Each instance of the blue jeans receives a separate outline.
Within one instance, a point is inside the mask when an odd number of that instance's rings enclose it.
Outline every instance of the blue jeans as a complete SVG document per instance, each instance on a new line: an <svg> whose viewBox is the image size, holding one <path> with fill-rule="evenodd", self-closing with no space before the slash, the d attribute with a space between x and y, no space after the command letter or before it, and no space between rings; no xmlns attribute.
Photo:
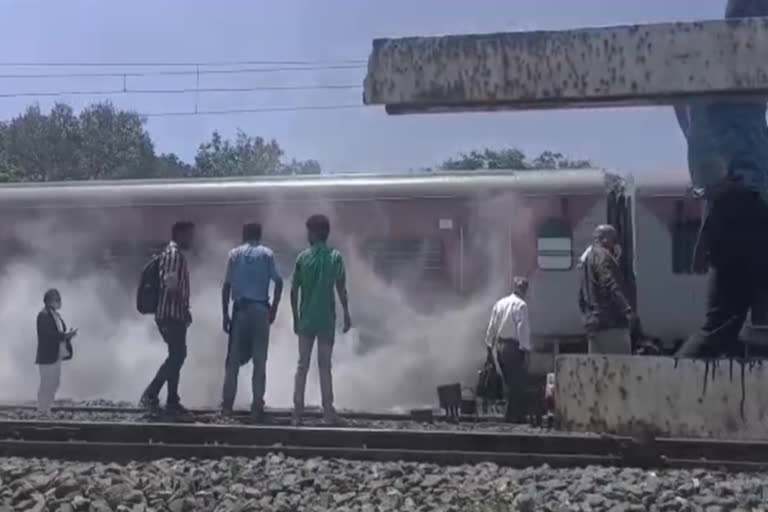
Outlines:
<svg viewBox="0 0 768 512"><path fill-rule="evenodd" d="M236 395L240 363L239 355L244 350L250 352L253 364L252 383L252 410L258 412L263 411L266 379L266 365L268 350L270 325L269 318L269 312L265 304L253 302L238 305L233 314L231 326L231 345L226 363L225 380L224 378L222 407L228 410L232 409Z"/></svg>

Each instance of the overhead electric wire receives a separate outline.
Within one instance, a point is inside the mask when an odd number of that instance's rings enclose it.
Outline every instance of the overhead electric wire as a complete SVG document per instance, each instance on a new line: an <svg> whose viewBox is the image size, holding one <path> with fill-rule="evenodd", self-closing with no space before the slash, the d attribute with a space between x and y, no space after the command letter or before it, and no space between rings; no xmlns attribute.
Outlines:
<svg viewBox="0 0 768 512"><path fill-rule="evenodd" d="M27 97L91 96L120 95L137 94L187 94L210 93L237 93L263 91L289 91L312 90L344 90L361 89L362 85L354 84L322 84L318 85L304 85L233 87L209 88L150 89L131 89L127 88L108 90L91 90L51 91L0 93L0 99Z"/></svg>
<svg viewBox="0 0 768 512"><path fill-rule="evenodd" d="M317 105L295 106L273 107L263 107L236 109L187 111L171 112L142 113L138 114L145 117L183 117L239 114L281 112L310 111L335 110L358 109L365 108L368 106L361 104L339 104L335 105Z"/></svg>
<svg viewBox="0 0 768 512"><path fill-rule="evenodd" d="M41 72L0 72L0 79L97 78L123 78L122 88L90 90L24 91L0 93L0 99L31 97L99 96L141 94L169 94L235 93L263 91L344 90L362 89L361 84L269 85L260 85L248 87L203 87L167 88L127 88L125 81L129 78L156 76L196 76L199 80L200 75L239 75L276 72L293 72L354 69L365 69L366 60L290 60L170 62L0 62L0 68L21 67L88 67L159 68L163 67L180 68L185 67L191 69L161 69L143 70L109 69L93 71ZM138 113L145 118L204 116L305 111L326 111L365 108L362 103L314 105L272 106L215 110L199 110L196 99L194 110ZM225 66L229 69L210 69Z"/></svg>
<svg viewBox="0 0 768 512"><path fill-rule="evenodd" d="M304 65L308 66L326 64L330 65L347 64L366 64L364 59L327 59L325 60L261 60L207 61L191 61L183 62L177 61L155 62L149 61L137 62L126 61L122 62L116 61L97 62L91 61L82 61L58 62L52 61L44 62L22 61L0 61L0 67L161 67L230 66L275 65L300 66Z"/></svg>
<svg viewBox="0 0 768 512"><path fill-rule="evenodd" d="M328 70L363 69L367 66L355 64L341 64L322 66L255 68L215 69L200 69L164 71L128 71L90 72L50 73L18 73L8 74L0 73L0 79L38 79L61 78L124 78L158 76L183 76L206 75L247 74L278 72L313 71Z"/></svg>

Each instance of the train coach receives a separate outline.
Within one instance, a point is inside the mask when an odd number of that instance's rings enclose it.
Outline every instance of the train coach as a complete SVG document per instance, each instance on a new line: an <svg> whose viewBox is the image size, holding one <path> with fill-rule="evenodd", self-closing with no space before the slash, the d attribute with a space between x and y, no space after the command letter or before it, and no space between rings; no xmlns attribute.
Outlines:
<svg viewBox="0 0 768 512"><path fill-rule="evenodd" d="M536 350L543 353L577 350L584 335L576 301L579 273L576 263L597 224L610 223L618 228L623 248L622 269L632 288L645 331L669 345L695 329L703 314L704 276L691 273L690 259L700 219L700 205L687 195L687 179L640 183L600 170L557 170L547 171L402 174L389 176L359 174L294 177L13 184L0 187L0 211L5 222L0 227L0 258L5 262L40 249L33 239L42 232L77 239L81 271L105 264L133 279L149 253L165 243L171 224L178 219L190 219L200 226L204 242L212 237L230 244L239 238L239 226L246 220L261 219L265 226L265 238L286 268L303 244L303 219L311 213L327 213L334 223L333 237L353 240L363 258L380 277L421 291L470 301L490 285L518 273L531 279L530 309Z"/></svg>

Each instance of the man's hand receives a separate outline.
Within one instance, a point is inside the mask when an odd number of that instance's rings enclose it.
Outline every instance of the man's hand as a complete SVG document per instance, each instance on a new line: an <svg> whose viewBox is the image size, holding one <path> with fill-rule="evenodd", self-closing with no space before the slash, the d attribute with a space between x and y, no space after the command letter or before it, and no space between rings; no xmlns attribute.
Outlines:
<svg viewBox="0 0 768 512"><path fill-rule="evenodd" d="M495 350L489 349L494 366L497 374L501 379L506 387L506 380L503 373L500 363L498 359L498 354Z"/></svg>
<svg viewBox="0 0 768 512"><path fill-rule="evenodd" d="M298 323L298 318L294 316L293 321L293 330L296 335L300 334L299 333Z"/></svg>
<svg viewBox="0 0 768 512"><path fill-rule="evenodd" d="M269 321L271 326L274 322L276 318L278 310L278 305L275 303L273 303L269 311Z"/></svg>
<svg viewBox="0 0 768 512"><path fill-rule="evenodd" d="M73 339L77 334L78 333L78 329L74 328L76 329L70 329L65 335L66 339L69 340Z"/></svg>
<svg viewBox="0 0 768 512"><path fill-rule="evenodd" d="M630 329L637 323L638 319L636 313L632 310L628 310L626 313L626 318Z"/></svg>
<svg viewBox="0 0 768 512"><path fill-rule="evenodd" d="M185 315L186 317L186 324L188 328L192 323L192 315L190 310L187 310Z"/></svg>
<svg viewBox="0 0 768 512"><path fill-rule="evenodd" d="M231 321L229 315L224 314L222 324L223 331L227 334L230 334L231 326Z"/></svg>
<svg viewBox="0 0 768 512"><path fill-rule="evenodd" d="M351 319L348 311L344 312L343 322L342 333L346 333L350 330L351 326Z"/></svg>

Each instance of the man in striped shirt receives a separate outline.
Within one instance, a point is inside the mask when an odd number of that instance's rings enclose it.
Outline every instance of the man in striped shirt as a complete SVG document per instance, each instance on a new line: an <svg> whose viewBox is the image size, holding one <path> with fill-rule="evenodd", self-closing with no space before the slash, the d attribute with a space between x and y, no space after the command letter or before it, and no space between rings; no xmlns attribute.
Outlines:
<svg viewBox="0 0 768 512"><path fill-rule="evenodd" d="M159 257L159 299L155 318L157 326L168 349L168 355L142 396L141 405L155 412L159 407L158 395L163 385L167 384L167 396L166 411L173 413L183 413L184 409L180 402L178 390L181 369L187 353L186 338L188 328L192 321L189 303L190 292L189 275L186 259L183 252L191 248L194 237L194 224L190 222L177 222L172 229L172 239Z"/></svg>

